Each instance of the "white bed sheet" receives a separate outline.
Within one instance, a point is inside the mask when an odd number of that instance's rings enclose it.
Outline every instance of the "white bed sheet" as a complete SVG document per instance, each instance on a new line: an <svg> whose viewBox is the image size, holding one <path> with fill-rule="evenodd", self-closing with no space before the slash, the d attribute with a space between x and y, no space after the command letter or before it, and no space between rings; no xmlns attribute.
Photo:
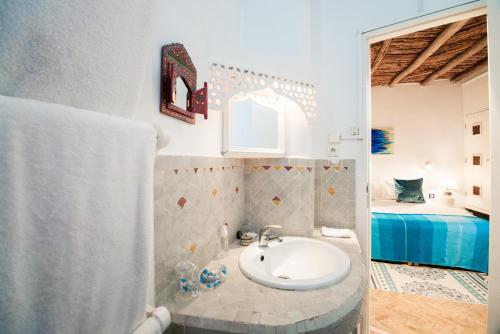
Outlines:
<svg viewBox="0 0 500 334"><path fill-rule="evenodd" d="M436 201L429 201L425 203L405 203L397 202L394 200L376 200L371 202L371 212L378 213L415 214L433 214L448 215L469 216L473 216L473 214L463 208L447 206Z"/></svg>

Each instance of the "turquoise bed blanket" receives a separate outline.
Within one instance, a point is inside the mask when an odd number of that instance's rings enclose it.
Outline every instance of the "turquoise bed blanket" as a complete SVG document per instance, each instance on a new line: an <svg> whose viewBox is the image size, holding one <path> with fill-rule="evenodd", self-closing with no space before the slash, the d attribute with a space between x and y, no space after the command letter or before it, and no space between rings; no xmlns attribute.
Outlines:
<svg viewBox="0 0 500 334"><path fill-rule="evenodd" d="M488 272L489 221L478 217L429 214L405 214L383 213L372 213L372 259L399 262L412 262L423 264L462 268L482 272Z"/></svg>

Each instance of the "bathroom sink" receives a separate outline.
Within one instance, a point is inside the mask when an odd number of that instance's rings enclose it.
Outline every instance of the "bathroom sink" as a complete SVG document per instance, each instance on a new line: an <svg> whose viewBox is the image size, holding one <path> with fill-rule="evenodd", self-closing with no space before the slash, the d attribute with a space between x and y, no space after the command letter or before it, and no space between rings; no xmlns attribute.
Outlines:
<svg viewBox="0 0 500 334"><path fill-rule="evenodd" d="M326 242L309 238L293 237L284 237L279 240L270 241L267 247L259 247L258 242L254 242L243 251L239 258L239 266L242 273L250 279L261 284L271 287L288 290L307 290L330 286L340 281L350 272L350 260L346 253L336 246Z"/></svg>

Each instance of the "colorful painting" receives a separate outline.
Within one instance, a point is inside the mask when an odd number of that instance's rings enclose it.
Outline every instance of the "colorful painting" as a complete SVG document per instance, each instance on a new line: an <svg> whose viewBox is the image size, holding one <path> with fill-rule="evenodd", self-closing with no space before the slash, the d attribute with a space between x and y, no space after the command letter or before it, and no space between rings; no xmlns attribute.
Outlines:
<svg viewBox="0 0 500 334"><path fill-rule="evenodd" d="M394 128L373 128L371 131L372 142L372 146L371 150L372 154L394 154Z"/></svg>

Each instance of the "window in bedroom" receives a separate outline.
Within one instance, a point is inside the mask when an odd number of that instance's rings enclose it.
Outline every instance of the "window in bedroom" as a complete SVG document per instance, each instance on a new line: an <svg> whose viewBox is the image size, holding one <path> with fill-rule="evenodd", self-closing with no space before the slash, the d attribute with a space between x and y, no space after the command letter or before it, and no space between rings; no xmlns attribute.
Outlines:
<svg viewBox="0 0 500 334"><path fill-rule="evenodd" d="M481 166L481 155L473 155L473 165L476 166Z"/></svg>
<svg viewBox="0 0 500 334"><path fill-rule="evenodd" d="M479 186L473 186L473 195L477 196L481 196L481 187Z"/></svg>
<svg viewBox="0 0 500 334"><path fill-rule="evenodd" d="M480 135L481 133L481 123L477 123L472 126L472 135Z"/></svg>

